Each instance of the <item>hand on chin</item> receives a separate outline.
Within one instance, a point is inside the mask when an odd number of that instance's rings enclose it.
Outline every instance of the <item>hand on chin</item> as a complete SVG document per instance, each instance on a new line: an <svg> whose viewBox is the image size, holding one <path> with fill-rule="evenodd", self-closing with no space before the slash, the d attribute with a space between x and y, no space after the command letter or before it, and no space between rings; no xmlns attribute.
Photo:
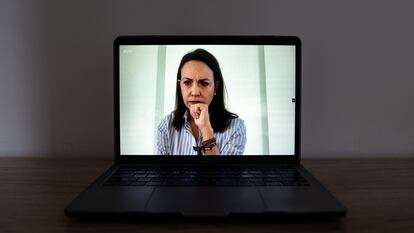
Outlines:
<svg viewBox="0 0 414 233"><path fill-rule="evenodd" d="M200 102L201 103L190 104L189 112L194 119L195 123L197 126L200 129L207 125L208 125L209 122L208 105Z"/></svg>

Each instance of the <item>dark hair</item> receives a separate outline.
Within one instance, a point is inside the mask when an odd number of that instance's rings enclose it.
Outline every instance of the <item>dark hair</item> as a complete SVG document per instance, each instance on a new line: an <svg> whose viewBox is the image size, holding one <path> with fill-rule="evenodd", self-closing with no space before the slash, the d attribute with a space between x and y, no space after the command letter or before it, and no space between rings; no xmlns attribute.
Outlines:
<svg viewBox="0 0 414 233"><path fill-rule="evenodd" d="M226 110L224 100L224 96L225 86L223 78L219 64L216 58L212 54L207 51L203 49L197 49L184 55L182 59L178 68L177 76L176 97L175 109L173 113L173 121L172 123L175 129L180 130L184 124L183 117L187 109L184 103L182 95L180 86L178 80L182 79L181 78L181 70L185 63L189 61L199 61L204 63L213 71L214 81L216 88L216 94L213 99L209 106L210 120L214 132L224 132L228 126L232 118L237 118L237 115Z"/></svg>

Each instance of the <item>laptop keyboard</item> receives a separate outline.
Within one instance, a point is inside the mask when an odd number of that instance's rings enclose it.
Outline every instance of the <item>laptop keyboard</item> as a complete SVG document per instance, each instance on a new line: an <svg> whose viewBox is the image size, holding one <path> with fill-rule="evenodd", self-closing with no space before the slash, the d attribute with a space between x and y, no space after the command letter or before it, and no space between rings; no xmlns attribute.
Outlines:
<svg viewBox="0 0 414 233"><path fill-rule="evenodd" d="M267 167L153 167L131 166L122 166L103 184L107 186L305 186L309 184L303 176L297 171L295 167L289 166Z"/></svg>

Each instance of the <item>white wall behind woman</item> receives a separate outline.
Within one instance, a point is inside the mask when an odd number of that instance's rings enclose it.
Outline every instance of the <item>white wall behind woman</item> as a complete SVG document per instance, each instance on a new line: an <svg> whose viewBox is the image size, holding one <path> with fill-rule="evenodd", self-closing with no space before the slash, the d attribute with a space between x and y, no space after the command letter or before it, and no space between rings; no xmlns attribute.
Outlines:
<svg viewBox="0 0 414 233"><path fill-rule="evenodd" d="M303 157L353 157L414 156L414 108L411 102L414 98L414 80L413 76L414 32L412 28L414 2L406 0L386 1L365 0L336 1L328 0L305 1L249 0L182 0L170 1L152 0L108 1L0 0L0 156L75 157L100 157L109 158L113 156L112 41L117 35L178 35L297 35L303 39L303 103L302 127Z"/></svg>

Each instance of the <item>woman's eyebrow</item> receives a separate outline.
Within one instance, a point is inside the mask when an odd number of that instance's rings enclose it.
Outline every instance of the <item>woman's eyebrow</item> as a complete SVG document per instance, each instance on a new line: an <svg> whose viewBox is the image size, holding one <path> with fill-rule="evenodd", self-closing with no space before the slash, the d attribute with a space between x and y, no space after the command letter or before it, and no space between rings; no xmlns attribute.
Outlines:
<svg viewBox="0 0 414 233"><path fill-rule="evenodd" d="M198 80L202 81L207 80L207 81L214 80L214 77L208 76L201 76Z"/></svg>
<svg viewBox="0 0 414 233"><path fill-rule="evenodd" d="M201 79L197 79L197 81L211 81L210 78L199 78ZM193 81L193 79L188 77L183 77L180 79L184 80L184 79Z"/></svg>

